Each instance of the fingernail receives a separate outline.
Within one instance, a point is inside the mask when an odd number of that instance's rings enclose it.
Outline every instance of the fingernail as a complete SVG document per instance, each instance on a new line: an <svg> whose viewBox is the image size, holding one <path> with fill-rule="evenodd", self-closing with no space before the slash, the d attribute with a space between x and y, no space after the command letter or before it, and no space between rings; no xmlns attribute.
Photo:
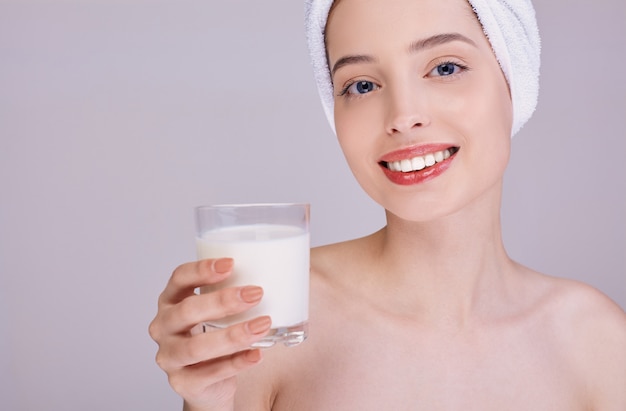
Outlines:
<svg viewBox="0 0 626 411"><path fill-rule="evenodd" d="M260 317L255 319L248 322L247 327L251 334L260 334L266 331L270 328L271 324L271 320L269 316Z"/></svg>
<svg viewBox="0 0 626 411"><path fill-rule="evenodd" d="M223 258L215 260L214 259L212 266L213 271L218 274L224 274L232 270L233 264L233 259L231 258Z"/></svg>
<svg viewBox="0 0 626 411"><path fill-rule="evenodd" d="M240 298L245 302L249 303L253 303L258 301L262 298L263 294L263 290L261 287L253 286L243 287L240 291Z"/></svg>

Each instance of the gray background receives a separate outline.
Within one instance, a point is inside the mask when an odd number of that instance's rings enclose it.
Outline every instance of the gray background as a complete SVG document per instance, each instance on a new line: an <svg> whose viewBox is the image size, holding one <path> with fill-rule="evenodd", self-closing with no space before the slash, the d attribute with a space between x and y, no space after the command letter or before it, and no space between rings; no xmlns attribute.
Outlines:
<svg viewBox="0 0 626 411"><path fill-rule="evenodd" d="M181 402L169 388L164 374L154 365L155 344L148 338L147 327L156 310L156 299L176 265L194 258L192 207L203 203L226 202L311 201L314 245L365 235L383 225L383 213L355 184L319 105L305 47L300 0L280 1L0 0L0 410L177 410ZM536 2L543 42L542 90L537 114L515 139L503 205L504 238L511 256L538 270L591 283L626 308L625 96L626 4L622 0L545 0Z"/></svg>

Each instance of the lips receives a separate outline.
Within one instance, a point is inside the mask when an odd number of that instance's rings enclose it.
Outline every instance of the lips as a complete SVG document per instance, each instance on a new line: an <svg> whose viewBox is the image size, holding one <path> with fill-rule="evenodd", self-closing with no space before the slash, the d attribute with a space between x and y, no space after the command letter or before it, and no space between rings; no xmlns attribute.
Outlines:
<svg viewBox="0 0 626 411"><path fill-rule="evenodd" d="M378 163L387 177L394 183L402 185L410 185L422 183L430 180L436 177L445 171L454 159L455 154L459 151L459 147L439 144L432 144L395 151L384 156Z"/></svg>

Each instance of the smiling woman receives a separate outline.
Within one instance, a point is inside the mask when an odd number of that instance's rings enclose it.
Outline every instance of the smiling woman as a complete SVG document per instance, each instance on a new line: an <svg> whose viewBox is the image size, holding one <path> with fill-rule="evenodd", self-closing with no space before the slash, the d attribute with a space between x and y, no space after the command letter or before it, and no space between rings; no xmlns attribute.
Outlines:
<svg viewBox="0 0 626 411"><path fill-rule="evenodd" d="M325 30L328 61L332 71L334 121L338 138L349 165L364 190L390 213L408 220L423 221L448 214L472 202L500 182L508 160L513 107L505 77L479 24L468 18L472 10L467 2L459 1L456 8L445 2L410 1L405 4L375 4L364 2L368 7L350 8L351 2L342 2L334 8ZM375 39L370 36L373 27L392 23L396 26L393 31L381 29ZM435 16L419 25L413 24L415 16ZM358 92L358 84L368 84L365 91ZM493 199L500 199L498 186Z"/></svg>
<svg viewBox="0 0 626 411"><path fill-rule="evenodd" d="M200 296L193 295L193 288L223 280L232 272L232 259L185 264L176 269L160 300L159 310L150 331L160 345L158 361L189 410L400 410L587 410L620 411L626 408L626 351L626 313L606 296L586 285L537 272L510 259L502 243L500 211L504 173L510 158L511 138L534 112L538 87L539 43L533 9L529 1L403 0L311 0L307 2L307 34L321 100L351 170L364 191L386 211L386 227L366 237L313 249L311 257L310 338L296 349L279 347L263 352L247 349L269 331L269 319L261 317L214 333L193 335L179 324L193 324L193 319L215 319L256 306L260 297L250 300L237 288Z"/></svg>

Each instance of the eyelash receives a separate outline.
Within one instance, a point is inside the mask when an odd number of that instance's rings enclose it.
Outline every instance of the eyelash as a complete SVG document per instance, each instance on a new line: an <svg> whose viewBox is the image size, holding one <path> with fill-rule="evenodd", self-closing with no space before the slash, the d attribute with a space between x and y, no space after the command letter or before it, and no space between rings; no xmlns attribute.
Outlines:
<svg viewBox="0 0 626 411"><path fill-rule="evenodd" d="M354 85L360 82L369 82L373 84L375 84L374 83L368 80L353 80L346 84L342 90L338 93L338 96L343 96L347 97L352 98L364 95L365 94L356 94L348 93L348 90ZM376 87L378 87L377 84ZM369 93L364 93L367 94Z"/></svg>
<svg viewBox="0 0 626 411"><path fill-rule="evenodd" d="M348 98L352 98L361 96L370 93L358 94L349 94L348 91L354 84L361 82L371 82L367 80L353 80L346 84L343 88L338 94L339 97L343 96ZM428 73L429 74L441 66L451 64L459 68L463 71L469 70L469 67L459 62L451 60L444 60L437 63ZM461 73L454 73L447 76L438 76L441 77L449 77L457 75ZM377 85L374 86L378 87Z"/></svg>
<svg viewBox="0 0 626 411"><path fill-rule="evenodd" d="M455 66L459 68L463 71L466 71L471 69L467 66L457 61L451 60L442 60L444 61L437 62L434 66L428 73L429 74L431 73L439 67L442 66L450 64ZM456 73L446 76L439 76L442 77L446 77L455 76L461 73Z"/></svg>

